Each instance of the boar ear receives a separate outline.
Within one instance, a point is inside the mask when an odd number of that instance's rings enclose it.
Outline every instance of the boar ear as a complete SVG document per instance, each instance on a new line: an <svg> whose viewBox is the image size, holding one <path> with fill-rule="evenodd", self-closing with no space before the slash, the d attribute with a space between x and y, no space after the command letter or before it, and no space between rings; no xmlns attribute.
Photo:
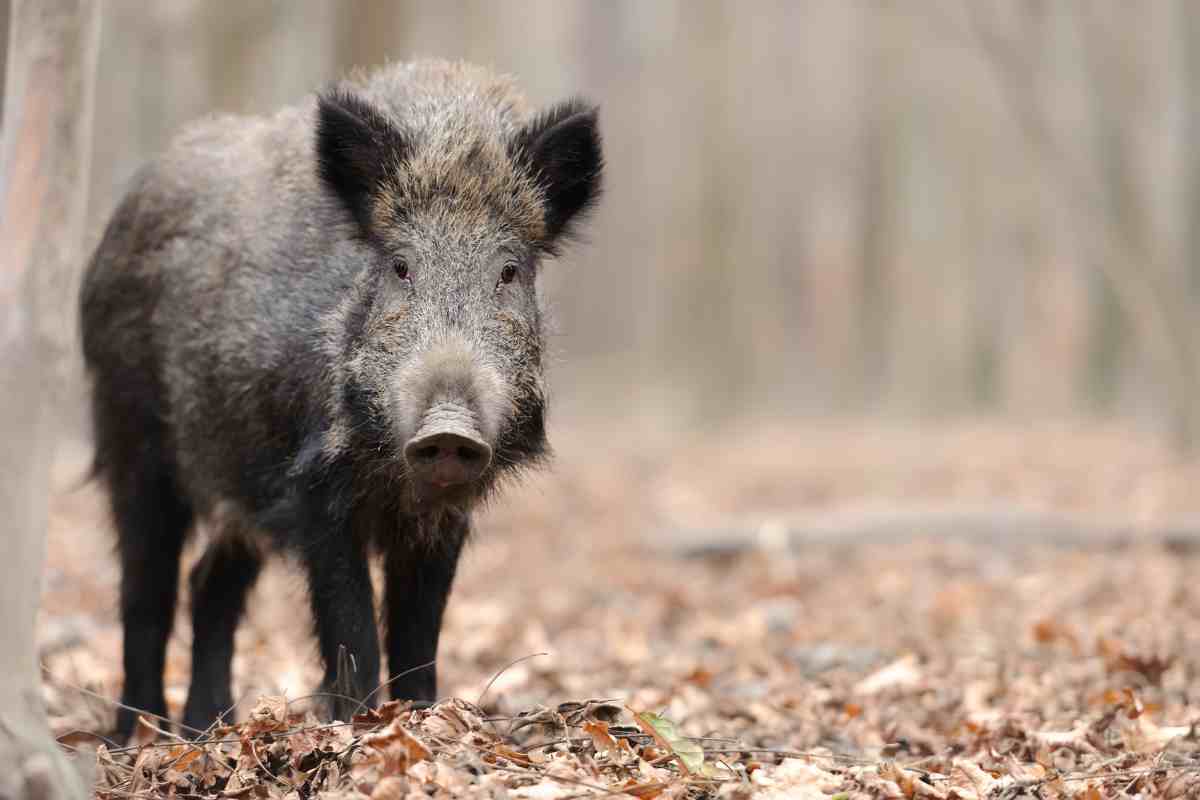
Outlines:
<svg viewBox="0 0 1200 800"><path fill-rule="evenodd" d="M603 166L602 144L597 124L597 108L579 99L573 99L554 106L535 117L519 132L515 143L526 159L545 195L547 235L550 243L570 232L572 223L599 199Z"/></svg>
<svg viewBox="0 0 1200 800"><path fill-rule="evenodd" d="M405 147L403 136L381 113L362 98L343 90L334 90L319 96L316 126L316 157L320 177L341 199L365 229L370 223L371 201L385 175L385 165L403 159Z"/></svg>

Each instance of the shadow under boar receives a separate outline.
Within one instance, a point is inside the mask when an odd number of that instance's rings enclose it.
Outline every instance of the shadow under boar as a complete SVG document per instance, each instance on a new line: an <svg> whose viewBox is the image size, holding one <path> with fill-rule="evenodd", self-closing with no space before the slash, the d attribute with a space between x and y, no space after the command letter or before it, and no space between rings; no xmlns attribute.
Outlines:
<svg viewBox="0 0 1200 800"><path fill-rule="evenodd" d="M220 117L192 125L138 175L111 220L86 272L81 299L83 346L91 380L97 473L109 490L118 536L124 652L123 705L166 716L162 671L175 608L181 549L194 523L203 519L213 539L189 576L193 624L192 681L182 721L192 730L203 730L232 707L230 675L235 629L266 552L295 553L307 577L327 692L338 692L329 709L340 719L375 700L381 661L367 556L381 553L387 578L383 612L392 697L433 700L436 692L435 657L443 612L473 509L504 478L544 455L543 333L535 281L540 260L555 254L600 191L602 156L595 108L575 99L532 116L511 81L468 65L419 61L357 77L268 118ZM118 713L118 733L130 734L136 714L124 708Z"/></svg>

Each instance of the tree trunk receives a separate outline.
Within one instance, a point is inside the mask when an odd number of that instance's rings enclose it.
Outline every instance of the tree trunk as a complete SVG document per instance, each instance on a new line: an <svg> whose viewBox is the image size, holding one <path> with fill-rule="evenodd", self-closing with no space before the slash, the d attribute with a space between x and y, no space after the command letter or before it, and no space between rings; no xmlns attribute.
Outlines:
<svg viewBox="0 0 1200 800"><path fill-rule="evenodd" d="M52 798L85 796L84 783L50 736L39 695L40 678L35 654L34 621L38 605L47 516L48 476L58 418L56 402L68 364L72 341L75 277L80 258L84 219L92 89L98 30L98 5L90 0L27 0L12 3L5 91L3 144L0 153L0 363L0 436L5 444L5 457L0 460L0 513L5 521L4 557L0 561L0 769L0 798L21 797Z"/></svg>

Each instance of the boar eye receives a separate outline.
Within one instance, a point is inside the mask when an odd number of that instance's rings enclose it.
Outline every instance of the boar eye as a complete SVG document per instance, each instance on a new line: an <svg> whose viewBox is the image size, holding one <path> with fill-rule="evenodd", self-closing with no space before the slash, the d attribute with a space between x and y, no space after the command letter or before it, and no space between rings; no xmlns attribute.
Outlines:
<svg viewBox="0 0 1200 800"><path fill-rule="evenodd" d="M505 265L500 275L500 282L504 284L509 284L515 279L517 271L516 264L510 263Z"/></svg>
<svg viewBox="0 0 1200 800"><path fill-rule="evenodd" d="M403 258L396 260L394 265L394 269L397 276L402 280L407 280L409 276L409 269L407 261Z"/></svg>

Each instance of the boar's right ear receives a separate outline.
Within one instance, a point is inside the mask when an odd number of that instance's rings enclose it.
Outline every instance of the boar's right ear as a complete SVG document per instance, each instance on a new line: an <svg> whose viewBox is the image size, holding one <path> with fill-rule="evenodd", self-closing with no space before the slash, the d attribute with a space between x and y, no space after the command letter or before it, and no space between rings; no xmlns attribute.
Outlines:
<svg viewBox="0 0 1200 800"><path fill-rule="evenodd" d="M385 176L385 165L402 160L406 146L403 136L379 111L362 98L343 90L333 90L319 96L316 124L316 158L320 177L341 199L365 230L370 224L371 202Z"/></svg>

